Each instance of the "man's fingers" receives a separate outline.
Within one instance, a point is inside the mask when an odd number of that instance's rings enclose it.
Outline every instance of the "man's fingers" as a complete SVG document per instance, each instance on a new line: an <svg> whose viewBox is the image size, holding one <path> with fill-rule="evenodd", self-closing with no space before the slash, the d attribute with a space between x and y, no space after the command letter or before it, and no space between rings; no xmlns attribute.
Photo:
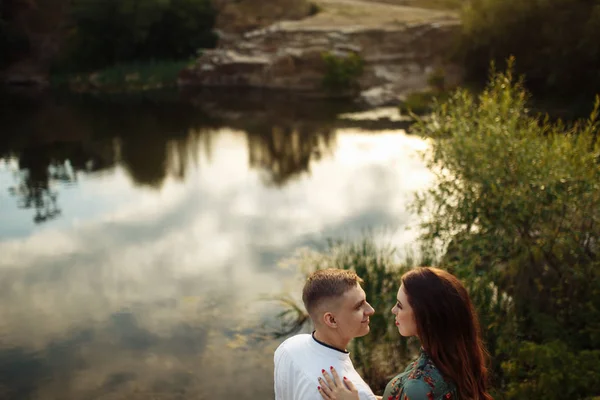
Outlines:
<svg viewBox="0 0 600 400"><path fill-rule="evenodd" d="M338 386L334 380L332 380L328 373L324 370L322 370L322 374L329 388L333 389Z"/></svg>
<svg viewBox="0 0 600 400"><path fill-rule="evenodd" d="M344 379L343 381L346 386L350 391L354 393L358 391L357 390L351 381L344 377Z"/></svg>

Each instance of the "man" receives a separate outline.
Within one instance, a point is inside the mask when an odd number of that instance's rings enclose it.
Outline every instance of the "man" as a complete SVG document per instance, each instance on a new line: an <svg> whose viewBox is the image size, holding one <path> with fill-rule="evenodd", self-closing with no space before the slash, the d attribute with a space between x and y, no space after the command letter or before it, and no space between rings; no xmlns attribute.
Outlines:
<svg viewBox="0 0 600 400"><path fill-rule="evenodd" d="M369 333L369 317L374 314L374 310L366 300L365 292L360 285L363 281L355 272L341 269L318 270L309 276L303 288L303 301L315 328L313 334L299 334L284 341L275 351L274 360L275 400L322 400L318 387L318 378L322 376L322 369L335 368L340 377L347 377L357 388L361 400L375 400L376 397L354 368L346 348L352 338L364 336Z"/></svg>

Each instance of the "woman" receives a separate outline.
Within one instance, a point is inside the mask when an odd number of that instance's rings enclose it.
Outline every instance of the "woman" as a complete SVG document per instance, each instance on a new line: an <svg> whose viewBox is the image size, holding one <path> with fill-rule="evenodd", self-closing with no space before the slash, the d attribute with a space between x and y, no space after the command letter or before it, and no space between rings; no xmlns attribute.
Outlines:
<svg viewBox="0 0 600 400"><path fill-rule="evenodd" d="M449 399L472 400L493 400L487 391L487 382L486 353L481 340L479 323L476 313L466 290L459 280L449 273L437 268L423 267L414 269L403 275L397 295L397 302L391 310L400 335L405 336L418 336L422 345L419 357L402 373L393 378L386 386L383 396L383 400L436 400ZM319 391L325 400L360 399L351 382L345 379L341 380L333 368L331 378L327 372L323 373L324 378L319 380Z"/></svg>

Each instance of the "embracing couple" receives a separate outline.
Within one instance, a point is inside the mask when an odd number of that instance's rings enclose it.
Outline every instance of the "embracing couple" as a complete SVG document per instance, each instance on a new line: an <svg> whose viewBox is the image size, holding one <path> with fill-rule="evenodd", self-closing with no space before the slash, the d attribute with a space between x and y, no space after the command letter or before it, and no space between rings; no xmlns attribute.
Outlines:
<svg viewBox="0 0 600 400"><path fill-rule="evenodd" d="M274 358L275 400L282 400L368 400L380 399L389 400L493 400L487 391L486 353L482 343L477 315L467 292L459 280L448 272L436 268L420 267L412 270L402 276L395 305L390 309L400 336L418 336L422 348L417 359L388 383L382 397L376 396L354 368L347 347L351 339L369 334L369 318L375 311L368 302L361 284L363 280L352 271L337 269L318 270L309 276L304 286L302 299L316 330L311 334L299 334L284 341L276 350Z"/></svg>

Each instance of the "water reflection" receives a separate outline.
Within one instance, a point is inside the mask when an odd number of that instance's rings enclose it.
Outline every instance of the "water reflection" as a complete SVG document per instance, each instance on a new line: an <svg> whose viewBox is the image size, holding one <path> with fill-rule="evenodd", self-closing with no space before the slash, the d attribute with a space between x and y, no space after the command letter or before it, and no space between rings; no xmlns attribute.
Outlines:
<svg viewBox="0 0 600 400"><path fill-rule="evenodd" d="M17 171L15 171L15 185L8 188L10 193L17 198L19 208L34 209L35 213L33 219L35 223L41 223L55 218L61 214L61 210L57 202L58 194L57 186L64 185L73 185L77 183L77 175L80 171L91 172L104 168L108 166L107 159L112 159L111 155L98 154L96 150L86 149L82 143L58 142L46 145L34 143L23 148L16 152Z"/></svg>
<svg viewBox="0 0 600 400"><path fill-rule="evenodd" d="M330 154L334 138L331 128L318 130L314 127L301 125L296 127L290 126L273 126L269 135L248 135L249 167L258 168L266 172L264 181L268 184L279 186L284 184L303 173L309 171L311 162L320 160L324 154Z"/></svg>
<svg viewBox="0 0 600 400"><path fill-rule="evenodd" d="M298 294L294 271L278 268L278 261L302 247L366 227L387 224L403 227L412 220L405 207L411 191L427 183L427 172L414 152L425 147L424 142L395 131L372 134L359 130L339 130L339 124L361 124L333 118L340 110L328 111L323 104L297 105L281 100L236 104L202 96L183 101L179 98L114 100L49 98L14 107L4 121L0 144L0 182L0 399L174 399L228 397L244 399L272 399L272 354L278 340L258 340L256 327L272 322L281 308L260 298L287 290ZM33 175L39 185L52 192L61 216L35 226L30 220L36 209L17 210L16 202L22 202ZM402 244L412 236L402 231L399 240Z"/></svg>
<svg viewBox="0 0 600 400"><path fill-rule="evenodd" d="M265 183L280 186L310 170L311 163L330 153L335 143L334 125L337 112L350 107L346 104L312 104L309 108L301 102L283 98L250 99L241 95L235 103L228 97L201 94L185 99L130 98L125 101L109 101L92 97L85 97L76 99L46 98L2 104L10 110L0 121L0 125L6 128L0 139L0 158L11 155L18 160L19 172L12 192L19 198L19 204L25 208L35 208L35 222L41 222L57 217L61 212L57 199L60 193L52 188L61 184L75 184L80 172L93 172L123 166L136 184L160 190L167 176L184 181L188 167L196 168L200 153L210 161L214 133L220 128L226 127L243 130L248 144L249 167L259 169Z"/></svg>

